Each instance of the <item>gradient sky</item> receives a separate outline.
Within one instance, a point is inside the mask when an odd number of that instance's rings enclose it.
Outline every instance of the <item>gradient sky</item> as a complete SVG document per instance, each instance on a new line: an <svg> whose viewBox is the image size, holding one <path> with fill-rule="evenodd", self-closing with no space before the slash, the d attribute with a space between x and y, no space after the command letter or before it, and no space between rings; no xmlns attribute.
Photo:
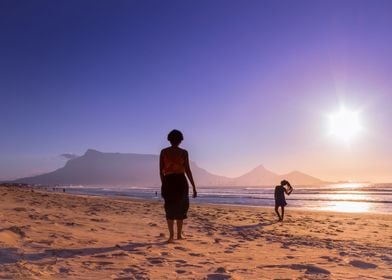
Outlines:
<svg viewBox="0 0 392 280"><path fill-rule="evenodd" d="M261 164L278 173L299 170L325 180L370 180L379 182L392 181L392 1L362 0L257 1L227 0L200 1L99 1L27 1L1 0L0 5L0 179L8 179L50 171L63 165L66 161L60 154L67 153L81 155L89 148L107 152L128 152L158 154L161 148L167 145L166 135L173 127L182 130L185 136L183 147L189 150L191 159L214 174L237 176ZM341 104L360 113L363 130L348 144L328 135L327 116L338 109Z"/></svg>

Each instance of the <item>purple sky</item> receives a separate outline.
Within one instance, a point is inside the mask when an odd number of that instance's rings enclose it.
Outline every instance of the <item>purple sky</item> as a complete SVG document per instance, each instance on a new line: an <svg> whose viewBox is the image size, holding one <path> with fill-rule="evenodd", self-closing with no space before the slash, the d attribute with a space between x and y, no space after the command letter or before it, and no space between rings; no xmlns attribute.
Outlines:
<svg viewBox="0 0 392 280"><path fill-rule="evenodd" d="M165 139L168 131L176 127L186 134L183 146L189 150L192 160L213 173L230 176L239 175L260 164L278 173L299 170L324 179L333 180L354 179L380 181L392 181L391 141L392 137L392 1L361 0L315 1L199 1L24 1L2 0L0 4L0 125L2 133L0 140L0 179L8 179L52 170L64 164L63 153L82 154L89 148L110 152L158 153L167 143ZM353 110L360 110L363 129L348 145L330 137L326 127L327 115L337 110L342 103Z"/></svg>

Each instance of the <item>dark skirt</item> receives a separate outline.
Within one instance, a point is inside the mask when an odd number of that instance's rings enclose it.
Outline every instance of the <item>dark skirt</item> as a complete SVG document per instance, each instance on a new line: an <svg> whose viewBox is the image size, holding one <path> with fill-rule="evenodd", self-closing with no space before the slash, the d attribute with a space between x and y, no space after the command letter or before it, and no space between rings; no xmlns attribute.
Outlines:
<svg viewBox="0 0 392 280"><path fill-rule="evenodd" d="M277 186L276 185L274 194L275 198L275 206L281 206L283 207L287 205L285 197L285 190L283 186Z"/></svg>
<svg viewBox="0 0 392 280"><path fill-rule="evenodd" d="M275 200L275 206L283 206L283 207L287 205L287 203L284 197L279 197L279 198Z"/></svg>
<svg viewBox="0 0 392 280"><path fill-rule="evenodd" d="M171 174L164 176L161 191L162 196L165 202L164 205L166 215L166 219L173 220L181 220L187 218L187 214L189 207L189 189L188 182L184 174Z"/></svg>

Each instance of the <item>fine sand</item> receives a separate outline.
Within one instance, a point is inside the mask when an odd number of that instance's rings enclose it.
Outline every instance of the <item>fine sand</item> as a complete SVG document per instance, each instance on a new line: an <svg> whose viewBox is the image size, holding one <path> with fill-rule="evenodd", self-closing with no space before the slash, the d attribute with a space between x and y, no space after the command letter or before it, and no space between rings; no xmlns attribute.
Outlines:
<svg viewBox="0 0 392 280"><path fill-rule="evenodd" d="M285 223L277 222L272 208L202 205L192 204L185 224L184 233L186 240L177 241L173 244L165 244L168 237L162 202L156 202L103 197L79 196L63 193L47 192L15 187L0 187L0 279L191 279L392 279L392 215L380 214L344 214L340 213L295 211L287 207Z"/></svg>

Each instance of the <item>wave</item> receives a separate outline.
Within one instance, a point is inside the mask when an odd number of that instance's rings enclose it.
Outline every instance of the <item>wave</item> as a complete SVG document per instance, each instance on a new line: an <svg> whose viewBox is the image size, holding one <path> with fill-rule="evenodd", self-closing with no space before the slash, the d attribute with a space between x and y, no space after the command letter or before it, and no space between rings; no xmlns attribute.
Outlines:
<svg viewBox="0 0 392 280"><path fill-rule="evenodd" d="M374 211L392 213L392 189L384 186L379 188L370 187L349 189L345 188L296 188L293 194L287 197L287 201L290 206L302 208L323 209L329 205L344 203L359 203L369 205L369 211ZM198 194L198 199L194 200L195 203L204 203L258 206L270 206L274 205L274 188L235 188L225 189L214 187L216 188L199 188ZM118 196L143 199L154 200L160 199L160 188L156 187L143 187L109 188L105 187L97 188L83 188L77 187L75 188L69 188L68 191L80 194L86 194L104 196Z"/></svg>

